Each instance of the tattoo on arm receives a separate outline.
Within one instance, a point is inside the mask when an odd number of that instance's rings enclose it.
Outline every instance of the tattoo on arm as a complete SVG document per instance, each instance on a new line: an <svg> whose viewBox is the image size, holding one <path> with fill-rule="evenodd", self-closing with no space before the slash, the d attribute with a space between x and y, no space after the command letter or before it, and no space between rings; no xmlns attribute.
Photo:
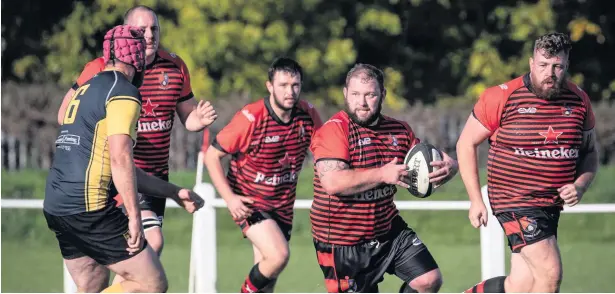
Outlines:
<svg viewBox="0 0 615 294"><path fill-rule="evenodd" d="M318 172L320 178L324 177L327 174L332 171L344 170L349 168L348 164L342 161L336 160L321 160L316 163L316 165Z"/></svg>

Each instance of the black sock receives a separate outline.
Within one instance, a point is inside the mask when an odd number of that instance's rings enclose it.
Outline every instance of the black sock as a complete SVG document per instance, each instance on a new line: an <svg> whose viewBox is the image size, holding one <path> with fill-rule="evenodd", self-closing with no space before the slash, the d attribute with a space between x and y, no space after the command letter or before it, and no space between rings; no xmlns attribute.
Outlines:
<svg viewBox="0 0 615 294"><path fill-rule="evenodd" d="M471 288L465 291L465 293L505 293L505 282L506 276L499 276L481 282L477 284Z"/></svg>
<svg viewBox="0 0 615 294"><path fill-rule="evenodd" d="M241 289L241 293L253 293L258 292L269 284L273 280L266 277L262 274L258 268L259 264L258 263L253 266L250 272Z"/></svg>
<svg viewBox="0 0 615 294"><path fill-rule="evenodd" d="M419 292L410 287L409 282L403 282L399 290L399 293L417 293Z"/></svg>

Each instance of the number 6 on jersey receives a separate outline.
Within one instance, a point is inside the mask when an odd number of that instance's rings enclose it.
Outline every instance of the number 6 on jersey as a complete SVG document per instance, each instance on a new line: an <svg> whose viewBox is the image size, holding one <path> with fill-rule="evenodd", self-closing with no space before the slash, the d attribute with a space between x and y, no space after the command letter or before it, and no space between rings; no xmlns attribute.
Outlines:
<svg viewBox="0 0 615 294"><path fill-rule="evenodd" d="M86 92L90 85L86 84L78 89L73 96L69 104L66 112L64 117L63 124L70 124L74 123L76 116L77 110L79 106L80 102L80 100L76 100L76 97L82 95Z"/></svg>

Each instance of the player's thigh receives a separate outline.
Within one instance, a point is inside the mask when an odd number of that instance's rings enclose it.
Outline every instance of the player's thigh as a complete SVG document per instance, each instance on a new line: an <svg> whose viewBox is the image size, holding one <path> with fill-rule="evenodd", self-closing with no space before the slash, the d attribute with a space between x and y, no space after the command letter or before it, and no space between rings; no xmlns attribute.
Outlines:
<svg viewBox="0 0 615 294"><path fill-rule="evenodd" d="M511 265L510 272L507 279L505 283L505 287L506 291L510 292L521 293L526 293L531 291L533 283L533 275L532 270L523 257L520 253L511 253Z"/></svg>
<svg viewBox="0 0 615 294"><path fill-rule="evenodd" d="M256 264L263 260L263 256L259 249L253 244L253 248L254 260L254 264Z"/></svg>
<svg viewBox="0 0 615 294"><path fill-rule="evenodd" d="M544 276L561 275L561 260L556 238L560 213L558 208L538 208L526 210L500 213L496 216L506 234L509 245L513 253L519 253L523 258L532 271L534 278Z"/></svg>
<svg viewBox="0 0 615 294"><path fill-rule="evenodd" d="M552 236L537 242L527 245L522 248L520 253L530 268L533 274L535 283L541 281L550 281L555 282L561 280L562 274L562 267L561 256L555 236Z"/></svg>
<svg viewBox="0 0 615 294"><path fill-rule="evenodd" d="M73 234L79 241L74 244L81 252L95 260L100 264L104 266L122 261L134 256L127 251L128 245L129 232L127 216L118 208L109 206L98 211L84 213L73 216L72 226ZM139 251L145 250L148 241L144 240L143 245Z"/></svg>
<svg viewBox="0 0 615 294"><path fill-rule="evenodd" d="M377 284L381 282L386 271L386 265L384 262L390 250L390 244L384 244L376 243L372 245L368 244L360 244L353 246L343 246L324 243L314 239L314 244L317 260L324 276L326 291L330 293L365 292L374 292L378 289Z"/></svg>
<svg viewBox="0 0 615 294"><path fill-rule="evenodd" d="M162 265L158 257L152 248L148 245L147 247L135 255L121 261L106 265L109 269L118 275L122 276L124 279L138 282L138 283L146 285L159 283L161 281L166 281L166 275Z"/></svg>
<svg viewBox="0 0 615 294"><path fill-rule="evenodd" d="M277 222L266 213L262 212L254 212L252 216L245 221L245 225L242 229L245 235L259 251L263 258L274 258L287 259L289 255L289 248L287 240Z"/></svg>
<svg viewBox="0 0 615 294"><path fill-rule="evenodd" d="M79 226L81 223L72 216L54 216L44 212L47 221L49 229L55 233L58 244L68 270L76 285L81 291L90 292L94 292L102 290L108 281L109 275L108 270L99 264L93 259L89 257L79 248L82 241L75 233L74 225Z"/></svg>
<svg viewBox="0 0 615 294"><path fill-rule="evenodd" d="M108 286L110 276L109 271L105 266L101 265L91 258L86 256L70 259L64 259L67 269L80 292L86 292L90 293L95 292L100 292Z"/></svg>
<svg viewBox="0 0 615 294"><path fill-rule="evenodd" d="M388 269L389 272L395 275L415 288L431 288L437 286L441 283L442 276L437 263L428 249L419 238L417 234L411 229L407 228L399 233L395 239L392 248L394 258Z"/></svg>

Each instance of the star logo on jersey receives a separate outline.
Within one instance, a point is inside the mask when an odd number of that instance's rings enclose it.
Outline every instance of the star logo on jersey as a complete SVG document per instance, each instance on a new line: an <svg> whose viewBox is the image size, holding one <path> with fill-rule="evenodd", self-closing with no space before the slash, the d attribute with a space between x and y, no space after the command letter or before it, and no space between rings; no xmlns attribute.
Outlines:
<svg viewBox="0 0 615 294"><path fill-rule="evenodd" d="M562 132L555 132L551 125L546 132L539 132L540 135L546 138L543 144L547 144L551 142L556 143L554 144L559 144L558 141L558 137L564 133Z"/></svg>
<svg viewBox="0 0 615 294"><path fill-rule="evenodd" d="M292 167L293 163L295 158L289 156L288 152L286 152L284 158L280 159L279 162L282 166L283 168L287 168Z"/></svg>
<svg viewBox="0 0 615 294"><path fill-rule="evenodd" d="M164 71L163 71L159 79L160 83L160 89L167 89L169 84L169 78L168 74Z"/></svg>
<svg viewBox="0 0 615 294"><path fill-rule="evenodd" d="M158 106L158 104L153 104L149 98L148 98L146 104L142 105L142 108L143 116L152 116L156 117L157 115L155 111L155 110Z"/></svg>

